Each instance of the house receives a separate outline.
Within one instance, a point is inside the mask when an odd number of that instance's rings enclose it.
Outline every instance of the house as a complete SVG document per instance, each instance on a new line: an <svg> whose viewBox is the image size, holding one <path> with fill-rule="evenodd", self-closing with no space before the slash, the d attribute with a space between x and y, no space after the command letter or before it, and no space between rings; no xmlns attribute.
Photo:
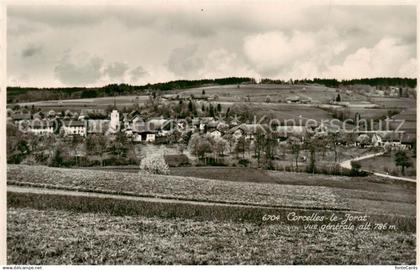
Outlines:
<svg viewBox="0 0 420 270"><path fill-rule="evenodd" d="M298 96L290 96L286 98L286 102L289 103L296 103L300 102L300 99L302 99Z"/></svg>
<svg viewBox="0 0 420 270"><path fill-rule="evenodd" d="M238 139L241 137L245 137L245 139L254 140L255 136L258 132L265 133L268 131L268 127L266 125L256 124L242 124L240 125L232 128L227 132L230 134L236 139Z"/></svg>
<svg viewBox="0 0 420 270"><path fill-rule="evenodd" d="M16 114L12 114L11 117L14 122L18 125L23 122L27 122L31 120L32 118L31 114L29 113L18 113Z"/></svg>
<svg viewBox="0 0 420 270"><path fill-rule="evenodd" d="M220 138L222 135L221 131L220 131L216 129L209 132L209 134L214 138Z"/></svg>
<svg viewBox="0 0 420 270"><path fill-rule="evenodd" d="M383 146L383 142L382 138L379 134L375 133L372 135L371 142L372 146L377 147Z"/></svg>
<svg viewBox="0 0 420 270"><path fill-rule="evenodd" d="M385 96L385 92L382 90L376 90L376 94L375 92L376 96L380 96L381 97Z"/></svg>
<svg viewBox="0 0 420 270"><path fill-rule="evenodd" d="M48 113L48 117L52 118L56 117L57 114L56 113L54 110L50 110Z"/></svg>
<svg viewBox="0 0 420 270"><path fill-rule="evenodd" d="M155 142L158 131L157 129L152 128L147 124L149 123L142 122L138 122L132 125L132 138L133 142Z"/></svg>
<svg viewBox="0 0 420 270"><path fill-rule="evenodd" d="M54 122L45 120L34 120L28 127L28 131L36 135L44 135L53 134L54 130Z"/></svg>
<svg viewBox="0 0 420 270"><path fill-rule="evenodd" d="M278 126L275 131L276 134L279 140L279 141L283 141L287 139L290 136L298 137L302 139L302 141L307 132L307 130L305 126Z"/></svg>
<svg viewBox="0 0 420 270"><path fill-rule="evenodd" d="M399 89L400 88L396 87L391 86L390 89L389 96L392 97L398 97L399 95Z"/></svg>
<svg viewBox="0 0 420 270"><path fill-rule="evenodd" d="M73 135L86 136L87 132L87 121L71 120L69 121L64 121L62 126L65 135L69 135L71 136Z"/></svg>
<svg viewBox="0 0 420 270"><path fill-rule="evenodd" d="M143 128L133 129L133 133L132 138L133 136L133 142L155 142L156 138L156 133L158 133L154 130L147 129L146 127Z"/></svg>
<svg viewBox="0 0 420 270"><path fill-rule="evenodd" d="M105 131L109 130L109 124L110 120L106 119L89 119L85 122L87 122L87 134L105 134Z"/></svg>
<svg viewBox="0 0 420 270"><path fill-rule="evenodd" d="M404 134L401 141L401 145L405 147L403 148L409 149L413 149L411 148L415 147L416 139L416 135L414 134Z"/></svg>
<svg viewBox="0 0 420 270"><path fill-rule="evenodd" d="M37 112L33 114L32 117L34 119L44 119L44 113L40 112Z"/></svg>
<svg viewBox="0 0 420 270"><path fill-rule="evenodd" d="M128 137L131 137L133 134L133 126L136 125L144 125L144 121L143 119L138 111L132 111L131 113L127 114L128 113L123 114L123 130Z"/></svg>
<svg viewBox="0 0 420 270"><path fill-rule="evenodd" d="M161 129L163 125L168 121L162 117L155 117L153 118L152 118L147 121L147 125L150 129L155 130Z"/></svg>
<svg viewBox="0 0 420 270"><path fill-rule="evenodd" d="M172 132L178 128L178 123L174 120L165 120L165 121L160 127L157 131L158 132L157 135L160 136L167 136L171 134Z"/></svg>

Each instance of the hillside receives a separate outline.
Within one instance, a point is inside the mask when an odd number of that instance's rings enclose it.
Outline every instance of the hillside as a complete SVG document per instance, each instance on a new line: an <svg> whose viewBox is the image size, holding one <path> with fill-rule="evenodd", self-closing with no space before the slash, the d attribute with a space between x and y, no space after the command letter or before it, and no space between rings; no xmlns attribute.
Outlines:
<svg viewBox="0 0 420 270"><path fill-rule="evenodd" d="M415 184L402 184L384 183L377 178L353 178L305 174L299 174L302 184L298 184L298 179L288 184L286 179L291 176L277 171L266 175L274 179L273 183L240 182L213 180L200 178L180 176L168 176L92 170L52 168L42 166L8 165L8 184L45 186L52 188L99 192L128 195L213 202L238 203L259 206L288 207L305 208L346 209L366 212L374 214L381 214L415 216ZM310 179L314 184L310 186L305 179ZM352 180L356 187L350 188ZM277 177L281 184L274 183ZM359 186L361 182L365 182L364 186ZM263 175L256 175L256 177L266 177Z"/></svg>

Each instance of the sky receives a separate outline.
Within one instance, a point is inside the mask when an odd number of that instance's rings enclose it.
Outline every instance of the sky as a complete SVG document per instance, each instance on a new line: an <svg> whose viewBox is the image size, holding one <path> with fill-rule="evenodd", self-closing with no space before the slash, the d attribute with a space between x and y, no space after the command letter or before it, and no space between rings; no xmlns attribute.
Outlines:
<svg viewBox="0 0 420 270"><path fill-rule="evenodd" d="M417 77L416 44L416 6L376 6L288 5L277 2L192 2L165 1L155 5L151 1L129 6L79 6L39 5L35 6L9 5L7 12L7 69L9 86L57 87L74 86L100 86L112 83L127 83L136 85L182 79L219 78L233 76L280 79L325 78L348 79L366 77Z"/></svg>

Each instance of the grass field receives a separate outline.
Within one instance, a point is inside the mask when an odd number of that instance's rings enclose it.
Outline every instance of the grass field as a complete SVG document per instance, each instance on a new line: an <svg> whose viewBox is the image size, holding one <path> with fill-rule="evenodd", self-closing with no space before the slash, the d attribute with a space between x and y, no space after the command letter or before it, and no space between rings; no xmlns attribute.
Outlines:
<svg viewBox="0 0 420 270"><path fill-rule="evenodd" d="M371 171L382 173L389 173L392 175L401 176L400 172L401 168L396 166L395 161L395 152L389 153L379 156L359 161L362 166L362 168ZM407 168L404 177L408 177L413 179L417 179L416 178L415 172L413 168ZM416 163L416 158L411 157L411 151L408 155L414 167Z"/></svg>
<svg viewBox="0 0 420 270"><path fill-rule="evenodd" d="M335 99L337 95L336 89L318 85L282 85L260 84L258 85L241 85L238 89L237 85L219 86L208 87L204 88L202 87L180 91L178 94L188 96L192 94L198 96L202 94L202 90L204 89L207 95L217 95L220 101L224 101L237 102L244 98L250 97L251 102L265 102L267 96L270 96L271 102L278 102L278 100L284 100L290 96L299 96L303 98L311 98L313 103L326 103L332 99ZM347 95L342 96L343 101L362 100L366 100L366 97L356 94L351 96Z"/></svg>
<svg viewBox="0 0 420 270"><path fill-rule="evenodd" d="M393 98L389 97L372 97L370 98L372 102L373 103L374 103L387 108L399 108L403 109L408 108L416 108L416 100L412 98L401 98L397 97Z"/></svg>
<svg viewBox="0 0 420 270"><path fill-rule="evenodd" d="M132 173L95 170L83 170L52 168L39 166L8 165L8 183L45 185L58 188L69 188L86 191L112 192L118 194L140 195L152 197L239 203L245 203L255 205L263 205L297 207L328 207L348 209L372 213L411 216L415 216L415 183L398 183L376 177L344 177L293 173L236 168L219 168L215 167L185 168L172 169L172 173L183 176L163 176ZM357 200L366 200L365 204L360 204ZM203 179L210 177L216 180Z"/></svg>
<svg viewBox="0 0 420 270"><path fill-rule="evenodd" d="M8 181L20 183L31 183L52 185L60 188L67 187L93 191L109 191L127 194L152 196L213 201L224 201L283 206L288 205L299 206L340 207L342 201L331 193L329 188L323 187L313 187L290 185L274 185L262 183L244 183L228 181L220 181L188 177L166 176L92 170L61 169L40 166L8 165Z"/></svg>
<svg viewBox="0 0 420 270"><path fill-rule="evenodd" d="M148 96L126 96L106 97L92 98L78 99L58 100L54 100L31 102L21 103L18 105L31 107L33 105L38 108L38 107L43 109L47 111L51 109L59 111L68 109L73 110L79 110L88 108L91 109L105 109L109 106L111 106L115 103L118 107L130 106L136 103L142 104L148 100Z"/></svg>
<svg viewBox="0 0 420 270"><path fill-rule="evenodd" d="M261 224L213 221L198 221L177 218L173 219L150 218L138 216L112 216L107 214L81 213L67 211L23 209L9 208L8 215L8 264L15 264L415 264L415 233L365 231L306 231L301 227L296 230L289 230L290 227L276 223Z"/></svg>
<svg viewBox="0 0 420 270"><path fill-rule="evenodd" d="M224 168L204 167L197 170L179 170L177 174L192 174L196 177L149 175L135 173L53 168L38 166L8 165L8 184L43 187L46 192L30 193L8 192L8 263L13 264L410 264L415 263L415 209L416 196L414 184L387 182L375 177L356 178L290 173L237 168ZM337 216L341 221L346 214L359 215L367 213L370 224L391 224L395 229L322 230L305 227L309 225L325 226L331 221L291 221L286 218L292 212L301 215ZM84 195L75 195L53 192L58 188L62 190L103 192L104 196ZM140 201L106 194L141 195L154 199ZM266 221L262 218L266 215L279 216L280 220ZM198 178L211 175L215 180ZM165 202L159 198L172 199ZM192 200L187 204L181 200ZM364 222L354 222L360 225Z"/></svg>

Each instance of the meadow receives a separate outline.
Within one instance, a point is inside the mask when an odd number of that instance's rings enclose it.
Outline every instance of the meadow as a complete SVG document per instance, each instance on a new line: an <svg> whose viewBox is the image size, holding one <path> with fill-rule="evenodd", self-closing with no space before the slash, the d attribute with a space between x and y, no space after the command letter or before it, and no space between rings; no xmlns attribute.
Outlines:
<svg viewBox="0 0 420 270"><path fill-rule="evenodd" d="M80 213L72 211L52 210L38 210L26 208L8 208L8 242L7 251L9 264L415 264L415 233L391 231L321 231L305 230L301 227L290 227L275 222L258 224L245 222L207 221L198 221L180 218L166 219L154 217L134 216L115 216L103 213Z"/></svg>
<svg viewBox="0 0 420 270"><path fill-rule="evenodd" d="M291 173L238 168L201 168L194 177L137 173L55 168L21 165L8 165L8 253L8 262L12 264L410 264L415 263L416 199L414 183L398 183L371 176L357 178ZM321 230L306 227L310 225L324 226L332 223L327 219L320 221L290 220L286 217L291 213L308 216L317 215L329 217L334 214L340 222L347 215L367 215L369 224L388 224L391 228L366 230L360 229ZM202 174L211 174L214 179L204 179ZM184 175L194 173L190 170L177 172ZM271 220L263 219L268 215L280 218ZM24 191L14 190L10 187L22 187ZM355 221L354 225L364 225L363 221Z"/></svg>
<svg viewBox="0 0 420 270"><path fill-rule="evenodd" d="M361 177L348 177L317 175L302 173L292 173L251 169L244 169L242 173L238 173L239 168L210 168L200 167L201 173L193 173L193 168L173 169L172 174L184 175L178 176L149 175L144 173L115 172L103 170L89 170L52 168L40 166L14 165L8 165L8 184L87 192L179 200L186 200L194 202L213 202L231 204L240 204L255 207L283 207L301 209L330 209L346 211L350 210L383 215L415 216L416 210L415 205L416 201L415 184L385 180L375 176ZM212 179L205 179L206 175L212 175Z"/></svg>
<svg viewBox="0 0 420 270"><path fill-rule="evenodd" d="M409 156L412 163L412 167L405 169L405 175L401 175L401 168L395 165L395 150L394 152L390 152L383 155L367 159L360 161L363 169L380 173L388 173L392 175L408 177L409 178L416 179L416 172L414 168L412 168L416 163L416 158L411 156L411 152L409 152L407 156Z"/></svg>
<svg viewBox="0 0 420 270"><path fill-rule="evenodd" d="M274 185L263 183L221 181L189 177L150 175L143 173L139 174L91 170L52 168L40 166L14 165L8 165L8 183L24 185L31 184L46 186L52 188L69 188L82 191L103 192L110 192L118 194L144 196L177 199L182 199L206 201L238 202L256 205L309 207L310 206L340 208L340 200L327 187L313 187L290 185Z"/></svg>

